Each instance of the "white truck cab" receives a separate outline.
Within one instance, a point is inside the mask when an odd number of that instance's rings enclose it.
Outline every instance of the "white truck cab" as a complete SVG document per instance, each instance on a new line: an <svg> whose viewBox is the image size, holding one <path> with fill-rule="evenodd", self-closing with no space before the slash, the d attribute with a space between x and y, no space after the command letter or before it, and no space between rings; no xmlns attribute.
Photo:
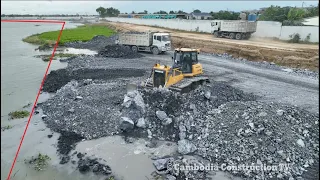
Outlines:
<svg viewBox="0 0 320 180"><path fill-rule="evenodd" d="M170 35L167 33L154 33L153 36L153 41L152 45L158 47L159 51L167 51L171 50L171 44Z"/></svg>

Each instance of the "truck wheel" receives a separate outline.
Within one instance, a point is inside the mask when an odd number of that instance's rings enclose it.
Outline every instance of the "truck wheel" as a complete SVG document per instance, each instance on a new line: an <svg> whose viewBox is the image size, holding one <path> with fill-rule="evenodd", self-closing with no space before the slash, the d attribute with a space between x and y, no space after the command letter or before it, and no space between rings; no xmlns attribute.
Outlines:
<svg viewBox="0 0 320 180"><path fill-rule="evenodd" d="M229 35L229 39L234 39L235 37L235 33L230 33Z"/></svg>
<svg viewBox="0 0 320 180"><path fill-rule="evenodd" d="M219 35L217 31L215 32L214 33L214 37L217 37L215 38L219 37Z"/></svg>
<svg viewBox="0 0 320 180"><path fill-rule="evenodd" d="M243 39L242 38L242 34L241 33L237 33L236 35L236 39L239 40Z"/></svg>
<svg viewBox="0 0 320 180"><path fill-rule="evenodd" d="M158 55L159 53L159 49L156 47L155 46L152 50L152 52L154 55Z"/></svg>
<svg viewBox="0 0 320 180"><path fill-rule="evenodd" d="M138 50L137 46L132 46L132 48L131 48L133 52L138 52Z"/></svg>

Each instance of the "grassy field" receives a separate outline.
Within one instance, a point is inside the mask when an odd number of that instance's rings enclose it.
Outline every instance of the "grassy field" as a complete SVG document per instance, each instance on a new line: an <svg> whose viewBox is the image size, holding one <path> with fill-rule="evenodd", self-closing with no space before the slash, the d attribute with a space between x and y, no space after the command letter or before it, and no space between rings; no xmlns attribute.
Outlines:
<svg viewBox="0 0 320 180"><path fill-rule="evenodd" d="M99 35L110 36L114 34L115 32L107 27L106 26L96 25L84 25L76 28L68 29L63 30L62 35L59 42L59 45L62 45L67 42L81 41L85 42L91 40L94 36ZM30 36L23 39L24 42L26 42L39 45L45 45L43 44L54 45L60 32L61 31L49 31L51 32L46 32L39 34L35 34Z"/></svg>

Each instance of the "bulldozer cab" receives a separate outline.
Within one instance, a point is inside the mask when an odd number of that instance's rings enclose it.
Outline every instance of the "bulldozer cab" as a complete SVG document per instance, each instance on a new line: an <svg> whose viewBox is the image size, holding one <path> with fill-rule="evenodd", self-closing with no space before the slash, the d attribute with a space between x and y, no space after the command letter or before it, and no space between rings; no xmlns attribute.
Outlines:
<svg viewBox="0 0 320 180"><path fill-rule="evenodd" d="M175 49L173 58L174 62L173 68L179 68L182 73L192 73L192 67L193 65L198 63L198 59L199 49L180 48L176 49Z"/></svg>

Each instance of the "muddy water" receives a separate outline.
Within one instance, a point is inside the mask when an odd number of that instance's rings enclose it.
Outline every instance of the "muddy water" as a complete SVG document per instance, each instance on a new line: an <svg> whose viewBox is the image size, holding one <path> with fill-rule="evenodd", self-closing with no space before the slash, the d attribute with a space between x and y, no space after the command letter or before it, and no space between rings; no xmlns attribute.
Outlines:
<svg viewBox="0 0 320 180"><path fill-rule="evenodd" d="M19 23L15 23L1 22L1 121L6 120L8 113L22 107L30 102L34 101L36 95L45 72L48 62L44 62L33 56L43 54L43 52L35 51L36 45L31 45L31 44L22 42L22 39L32 34L61 29L61 25L59 24ZM54 61L51 65L51 70L63 67L66 65L58 62L60 61ZM70 28L75 27L80 24L67 23L65 28ZM34 26L39 25L41 26Z"/></svg>

